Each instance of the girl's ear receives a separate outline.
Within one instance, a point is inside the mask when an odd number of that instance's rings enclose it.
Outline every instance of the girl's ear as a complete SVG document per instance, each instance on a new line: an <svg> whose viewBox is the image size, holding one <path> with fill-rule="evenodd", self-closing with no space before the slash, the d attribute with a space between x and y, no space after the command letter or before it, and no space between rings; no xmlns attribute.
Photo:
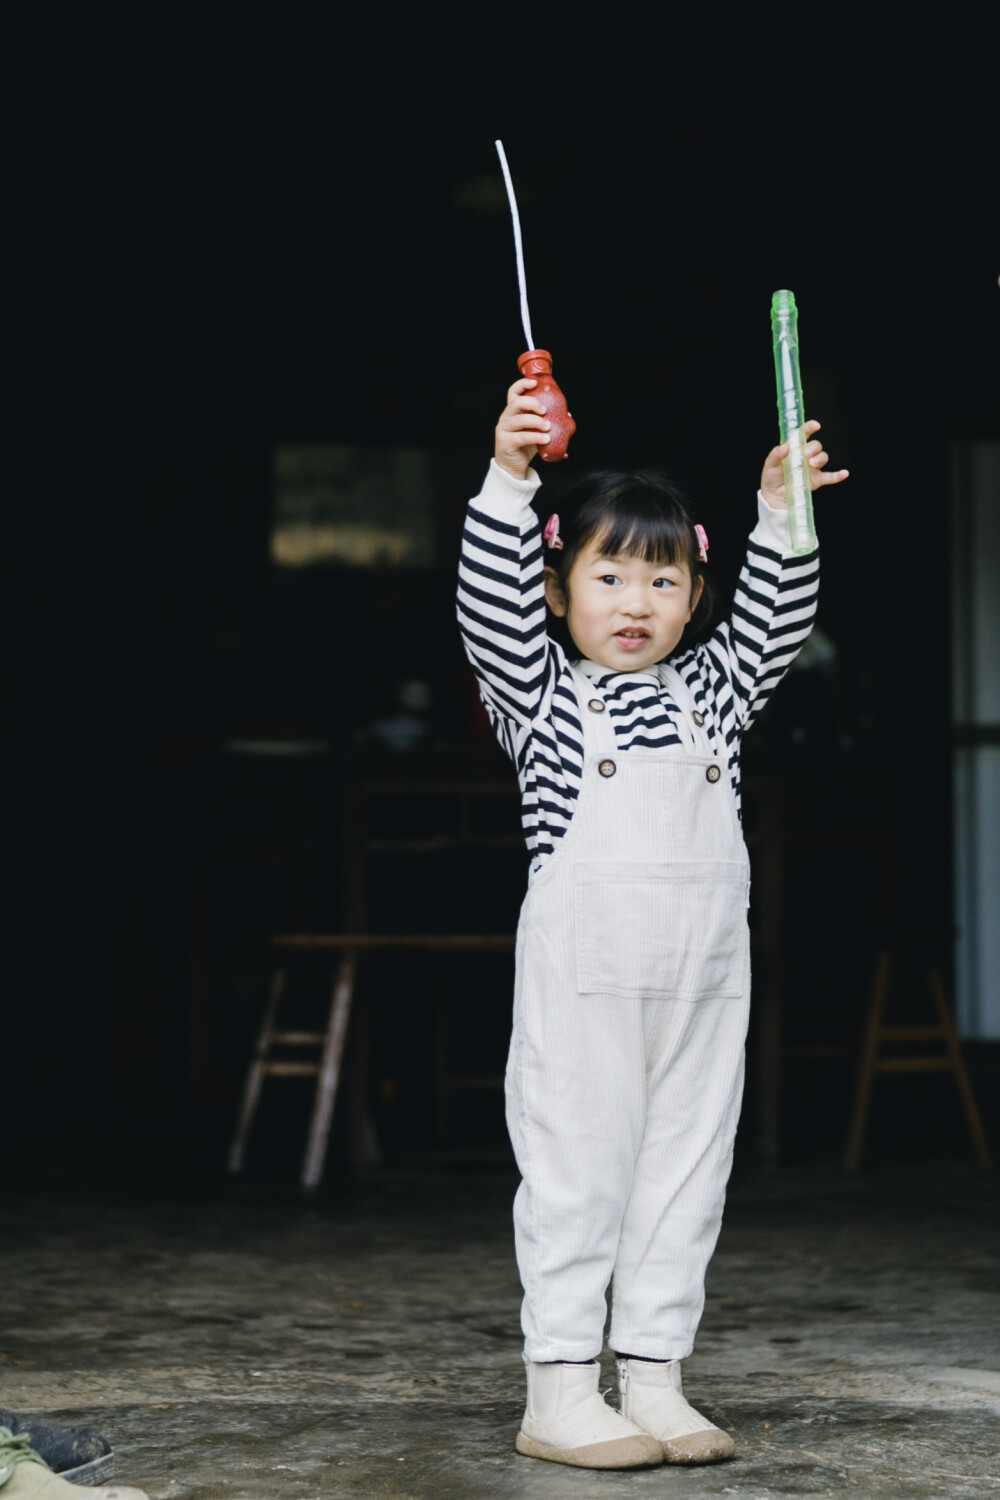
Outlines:
<svg viewBox="0 0 1000 1500"><path fill-rule="evenodd" d="M553 614L563 619L567 615L568 602L564 591L558 577L556 570L550 566L545 566L544 571L544 582L546 603Z"/></svg>
<svg viewBox="0 0 1000 1500"><path fill-rule="evenodd" d="M689 623L700 600L704 585L704 576L700 574L694 578L692 586L689 610L687 618Z"/></svg>

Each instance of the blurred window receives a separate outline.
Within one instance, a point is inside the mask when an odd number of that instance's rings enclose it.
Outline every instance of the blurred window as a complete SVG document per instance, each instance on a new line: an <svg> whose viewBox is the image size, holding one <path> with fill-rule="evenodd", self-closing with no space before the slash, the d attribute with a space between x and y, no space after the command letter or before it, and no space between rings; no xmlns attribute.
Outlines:
<svg viewBox="0 0 1000 1500"><path fill-rule="evenodd" d="M274 458L275 506L270 548L273 561L280 567L294 569L329 564L359 568L427 568L433 565L433 498L428 454L416 449L326 445L277 448Z"/></svg>

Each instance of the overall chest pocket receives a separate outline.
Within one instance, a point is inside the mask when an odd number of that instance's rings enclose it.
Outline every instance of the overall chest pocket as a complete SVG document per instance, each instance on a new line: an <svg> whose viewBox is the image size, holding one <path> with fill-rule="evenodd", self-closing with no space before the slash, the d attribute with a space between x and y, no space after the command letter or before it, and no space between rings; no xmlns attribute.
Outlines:
<svg viewBox="0 0 1000 1500"><path fill-rule="evenodd" d="M748 874L745 866L737 860L638 864L590 863L574 867L574 916L578 992L692 999L739 997L748 981L748 943L747 920Z"/></svg>

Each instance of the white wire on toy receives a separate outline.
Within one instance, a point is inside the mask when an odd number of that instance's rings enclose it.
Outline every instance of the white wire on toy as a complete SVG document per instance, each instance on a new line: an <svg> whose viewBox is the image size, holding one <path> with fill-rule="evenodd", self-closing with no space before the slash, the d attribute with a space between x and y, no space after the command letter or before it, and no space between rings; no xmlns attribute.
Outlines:
<svg viewBox="0 0 1000 1500"><path fill-rule="evenodd" d="M516 199L509 169L503 146L501 140L496 140L495 145L499 158L509 201L513 224L522 323L529 351L534 349L527 298L523 250L520 222Z"/></svg>

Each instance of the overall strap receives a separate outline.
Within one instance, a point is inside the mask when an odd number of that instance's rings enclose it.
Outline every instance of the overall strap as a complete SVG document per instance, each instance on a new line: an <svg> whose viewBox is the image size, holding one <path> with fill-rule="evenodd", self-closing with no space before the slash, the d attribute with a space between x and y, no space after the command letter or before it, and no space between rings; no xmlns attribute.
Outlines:
<svg viewBox="0 0 1000 1500"><path fill-rule="evenodd" d="M616 751L617 747L612 723L606 703L594 684L585 674L570 665L570 671L579 706L584 742L584 756L599 755L608 755Z"/></svg>
<svg viewBox="0 0 1000 1500"><path fill-rule="evenodd" d="M668 691L680 710L683 717L694 748L697 753L717 757L717 751L706 730L704 716L697 707L690 690L679 672L667 663L660 663L657 669L662 686Z"/></svg>

